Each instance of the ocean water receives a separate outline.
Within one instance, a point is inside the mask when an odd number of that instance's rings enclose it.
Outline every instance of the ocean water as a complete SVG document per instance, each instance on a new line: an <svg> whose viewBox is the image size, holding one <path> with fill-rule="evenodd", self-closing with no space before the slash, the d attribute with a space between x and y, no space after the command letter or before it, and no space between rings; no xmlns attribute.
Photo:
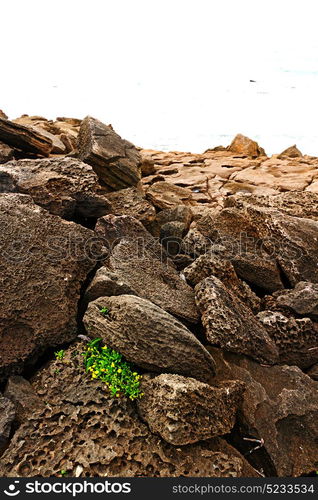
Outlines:
<svg viewBox="0 0 318 500"><path fill-rule="evenodd" d="M12 0L1 7L4 18L15 19L15 34L12 38L10 23L4 21L0 36L4 44L9 38L12 43L2 54L3 77L0 81L0 106L12 119L23 113L41 115L50 118L65 116L83 117L89 114L113 125L120 135L145 148L199 152L220 145L227 146L238 132L258 141L268 154L278 153L295 143L304 154L318 155L318 31L316 25L318 6L316 0L270 0L257 2L250 0L199 0L195 3L188 0L165 0L151 2L144 0L90 1L89 5L83 0L55 1L55 8L49 12L41 0Z"/></svg>

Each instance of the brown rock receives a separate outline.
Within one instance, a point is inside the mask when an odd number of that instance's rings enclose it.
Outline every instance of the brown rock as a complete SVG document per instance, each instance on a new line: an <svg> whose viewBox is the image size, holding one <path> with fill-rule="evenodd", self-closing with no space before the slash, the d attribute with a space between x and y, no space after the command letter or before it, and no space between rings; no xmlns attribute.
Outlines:
<svg viewBox="0 0 318 500"><path fill-rule="evenodd" d="M105 344L122 353L128 360L145 369L157 372L169 372L189 376L208 383L213 380L214 372L214 363L211 357L192 333L181 323L162 309L147 300L131 295L123 295L115 297L102 297L90 303L84 318L84 324L89 336L102 338ZM105 306L109 311L105 318L99 311Z"/></svg>
<svg viewBox="0 0 318 500"><path fill-rule="evenodd" d="M111 256L107 262L107 268L118 276L118 281L123 283L138 296L149 300L171 314L181 319L195 324L199 319L199 315L195 304L194 293L192 289L180 276L173 265L158 258L151 252L139 245L140 241L135 240L129 241L121 241L112 251Z"/></svg>
<svg viewBox="0 0 318 500"><path fill-rule="evenodd" d="M36 412L42 411L45 407L44 403L39 397L34 390L31 384L21 376L11 376L8 381L6 387L4 394L9 400L13 402L16 410L16 415L15 420L20 424L24 422L28 418Z"/></svg>
<svg viewBox="0 0 318 500"><path fill-rule="evenodd" d="M6 119L0 118L0 140L12 147L17 148L23 151L35 153L47 157L52 150L53 145L51 140L32 127L27 127L13 122Z"/></svg>
<svg viewBox="0 0 318 500"><path fill-rule="evenodd" d="M8 119L8 117L1 109L0 111L0 118L4 119Z"/></svg>
<svg viewBox="0 0 318 500"><path fill-rule="evenodd" d="M140 416L146 422L153 433L157 433L167 442L176 445L185 445L229 433L235 424L235 417L245 386L236 381L229 381L218 387L213 387L191 378L187 378L179 375L162 374L153 378L147 379L141 384L144 395L137 403Z"/></svg>
<svg viewBox="0 0 318 500"><path fill-rule="evenodd" d="M0 142L0 164L2 164L8 162L14 158L14 149L5 144Z"/></svg>
<svg viewBox="0 0 318 500"><path fill-rule="evenodd" d="M100 297L105 296L114 296L128 294L136 295L135 290L132 290L130 286L115 273L103 266L99 268L85 292L84 300L86 304L95 300Z"/></svg>
<svg viewBox="0 0 318 500"><path fill-rule="evenodd" d="M15 408L13 403L8 399L0 395L0 455L4 448L7 444L10 436L11 428L13 422L15 417Z"/></svg>
<svg viewBox="0 0 318 500"><path fill-rule="evenodd" d="M293 158L300 158L303 156L302 154L295 144L295 145L292 146L286 149L279 155L278 154L278 158L282 158L286 157Z"/></svg>
<svg viewBox="0 0 318 500"><path fill-rule="evenodd" d="M303 369L310 367L314 363L318 361L318 325L314 323L308 318L296 319L292 317L288 318L279 312L275 312L266 310L259 313L257 317L277 346L279 351L280 363L285 364L298 366Z"/></svg>
<svg viewBox="0 0 318 500"><path fill-rule="evenodd" d="M263 469L266 475L272 477L276 475L280 477L298 477L316 470L318 451L317 435L318 431L318 384L296 367L288 366L279 366L265 367L247 358L227 353L222 354L220 350L214 348L209 350L217 362L218 372L221 380L225 377L243 381L246 385L246 389L243 395L243 403L239 410L239 428L244 436L251 437L264 440L264 446L250 453L248 458L258 470ZM246 449L246 441L239 440L237 444ZM250 451L258 444L252 441L249 445Z"/></svg>
<svg viewBox="0 0 318 500"><path fill-rule="evenodd" d="M162 210L157 213L153 222L149 225L148 229L153 236L159 238L160 236L161 227L166 224L170 222L180 222L184 224L186 230L188 230L190 226L193 217L191 208L184 205L180 205L175 207Z"/></svg>
<svg viewBox="0 0 318 500"><path fill-rule="evenodd" d="M1 260L0 265L0 302L1 315L0 342L0 379L12 373L22 373L24 361L34 362L44 349L70 340L75 337L77 326L76 321L78 301L81 287L89 272L94 268L96 261L93 252L100 249L92 245L94 233L84 227L63 220L50 214L35 204L29 196L18 194L0 194L0 224L2 229L0 241Z"/></svg>
<svg viewBox="0 0 318 500"><path fill-rule="evenodd" d="M290 289L274 292L273 297L279 309L288 310L300 316L310 318L314 321L318 321L318 284L307 282L300 282L296 284L294 289Z"/></svg>
<svg viewBox="0 0 318 500"><path fill-rule="evenodd" d="M1 476L10 477L44 477L61 476L61 469L67 470L68 477L136 477L140 476L157 477L179 477L183 476L206 477L256 477L256 472L238 451L219 438L181 447L174 447L151 433L149 429L140 419L137 413L135 403L127 399L111 399L101 380L93 380L83 372L83 363L80 344L76 344L73 348L67 350L61 368L61 362L54 360L44 369L38 372L32 383L39 396L48 403L47 409L40 415L32 415L17 431L1 460L0 471ZM50 452L42 455L47 448Z"/></svg>
<svg viewBox="0 0 318 500"><path fill-rule="evenodd" d="M209 276L213 276L217 278L231 291L256 314L260 308L260 300L257 296L246 283L239 279L231 262L209 252L199 257L191 264L183 270L183 274L189 284L193 287L197 285L201 281Z"/></svg>
<svg viewBox="0 0 318 500"><path fill-rule="evenodd" d="M255 318L251 312L231 291L227 289L219 279L212 276L203 280L195 287L196 301L198 307L202 315L202 321L207 339L209 343L217 345L232 352L245 354L261 362L274 363L278 361L278 351L273 341L269 336L265 329Z"/></svg>
<svg viewBox="0 0 318 500"><path fill-rule="evenodd" d="M247 137L240 134L237 134L228 148L229 151L236 154L253 157L264 156L266 155L264 150L256 142L252 140Z"/></svg>
<svg viewBox="0 0 318 500"><path fill-rule="evenodd" d="M110 190L117 190L136 185L139 181L141 177L140 167L141 159L140 155L134 145L127 141L122 139L112 128L95 119L88 116L82 121L78 138L79 159L91 165L99 177L102 183Z"/></svg>
<svg viewBox="0 0 318 500"><path fill-rule="evenodd" d="M107 213L110 209L110 204L101 191L97 176L91 167L81 161L71 158L61 158L57 159L27 160L11 161L0 168L0 192L18 192L31 195L36 204L40 205L51 213L69 219L79 216L88 217L99 217Z"/></svg>
<svg viewBox="0 0 318 500"><path fill-rule="evenodd" d="M170 209L182 204L185 205L195 205L191 191L185 188L183 188L167 182L156 182L150 186L147 190L146 195L147 199L156 207L160 209Z"/></svg>
<svg viewBox="0 0 318 500"><path fill-rule="evenodd" d="M107 198L110 204L110 209L109 213L116 215L129 215L134 217L147 227L152 224L156 216L156 209L146 200L145 195L141 187L137 186L117 191L107 194Z"/></svg>

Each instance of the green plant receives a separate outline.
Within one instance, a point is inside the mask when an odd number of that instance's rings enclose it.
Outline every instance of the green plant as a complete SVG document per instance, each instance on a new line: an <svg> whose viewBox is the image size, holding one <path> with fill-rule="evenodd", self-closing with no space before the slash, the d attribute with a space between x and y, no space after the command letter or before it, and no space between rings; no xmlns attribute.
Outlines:
<svg viewBox="0 0 318 500"><path fill-rule="evenodd" d="M100 379L106 384L112 396L120 397L122 394L133 400L143 396L143 394L140 389L140 379L142 378L133 368L131 364L124 360L121 354L110 348L101 345L101 339L98 338L88 342L86 350L83 354L86 371L91 373L92 379Z"/></svg>
<svg viewBox="0 0 318 500"><path fill-rule="evenodd" d="M104 307L100 309L100 313L104 316L107 316L109 312L109 309L106 307Z"/></svg>
<svg viewBox="0 0 318 500"><path fill-rule="evenodd" d="M62 476L66 476L67 474L67 470L62 469L60 472L60 473Z"/></svg>
<svg viewBox="0 0 318 500"><path fill-rule="evenodd" d="M58 351L54 353L57 360L62 360L64 358L65 354L65 350L62 350Z"/></svg>

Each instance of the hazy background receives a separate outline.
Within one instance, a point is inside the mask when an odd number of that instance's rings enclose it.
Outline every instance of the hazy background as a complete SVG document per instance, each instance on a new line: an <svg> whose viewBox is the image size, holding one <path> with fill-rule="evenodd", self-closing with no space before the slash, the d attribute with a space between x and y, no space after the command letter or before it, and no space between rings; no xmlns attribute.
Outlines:
<svg viewBox="0 0 318 500"><path fill-rule="evenodd" d="M172 149L197 152L220 144L227 145L238 131L258 140L268 153L278 152L295 143L305 153L318 155L318 84L318 37L316 0L194 0L53 0L11 0L0 5L1 27L0 32L1 52L0 106L12 119L24 113L43 115L50 119L60 115L82 117L89 114L113 125L121 135L141 146L168 150Z"/></svg>

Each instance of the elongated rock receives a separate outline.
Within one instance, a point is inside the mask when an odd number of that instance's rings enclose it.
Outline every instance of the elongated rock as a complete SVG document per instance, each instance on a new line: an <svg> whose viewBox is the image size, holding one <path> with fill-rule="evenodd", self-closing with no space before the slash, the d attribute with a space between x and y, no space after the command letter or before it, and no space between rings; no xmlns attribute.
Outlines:
<svg viewBox="0 0 318 500"><path fill-rule="evenodd" d="M138 151L133 144L121 138L112 128L93 118L88 116L82 122L78 138L79 159L91 165L104 185L112 191L123 189L137 184L141 178L141 157Z"/></svg>
<svg viewBox="0 0 318 500"><path fill-rule="evenodd" d="M33 128L18 124L6 119L0 118L0 140L12 147L17 148L23 151L35 153L47 157L52 150L53 146L52 140L41 133L40 131Z"/></svg>
<svg viewBox="0 0 318 500"><path fill-rule="evenodd" d="M214 374L214 361L207 351L190 331L184 325L162 309L149 301L132 295L122 295L110 297L101 297L90 303L84 318L84 324L90 337L100 337L107 345L123 354L128 360L149 371L175 373L192 377L207 383L212 382ZM105 316L99 311L106 307L109 313Z"/></svg>

